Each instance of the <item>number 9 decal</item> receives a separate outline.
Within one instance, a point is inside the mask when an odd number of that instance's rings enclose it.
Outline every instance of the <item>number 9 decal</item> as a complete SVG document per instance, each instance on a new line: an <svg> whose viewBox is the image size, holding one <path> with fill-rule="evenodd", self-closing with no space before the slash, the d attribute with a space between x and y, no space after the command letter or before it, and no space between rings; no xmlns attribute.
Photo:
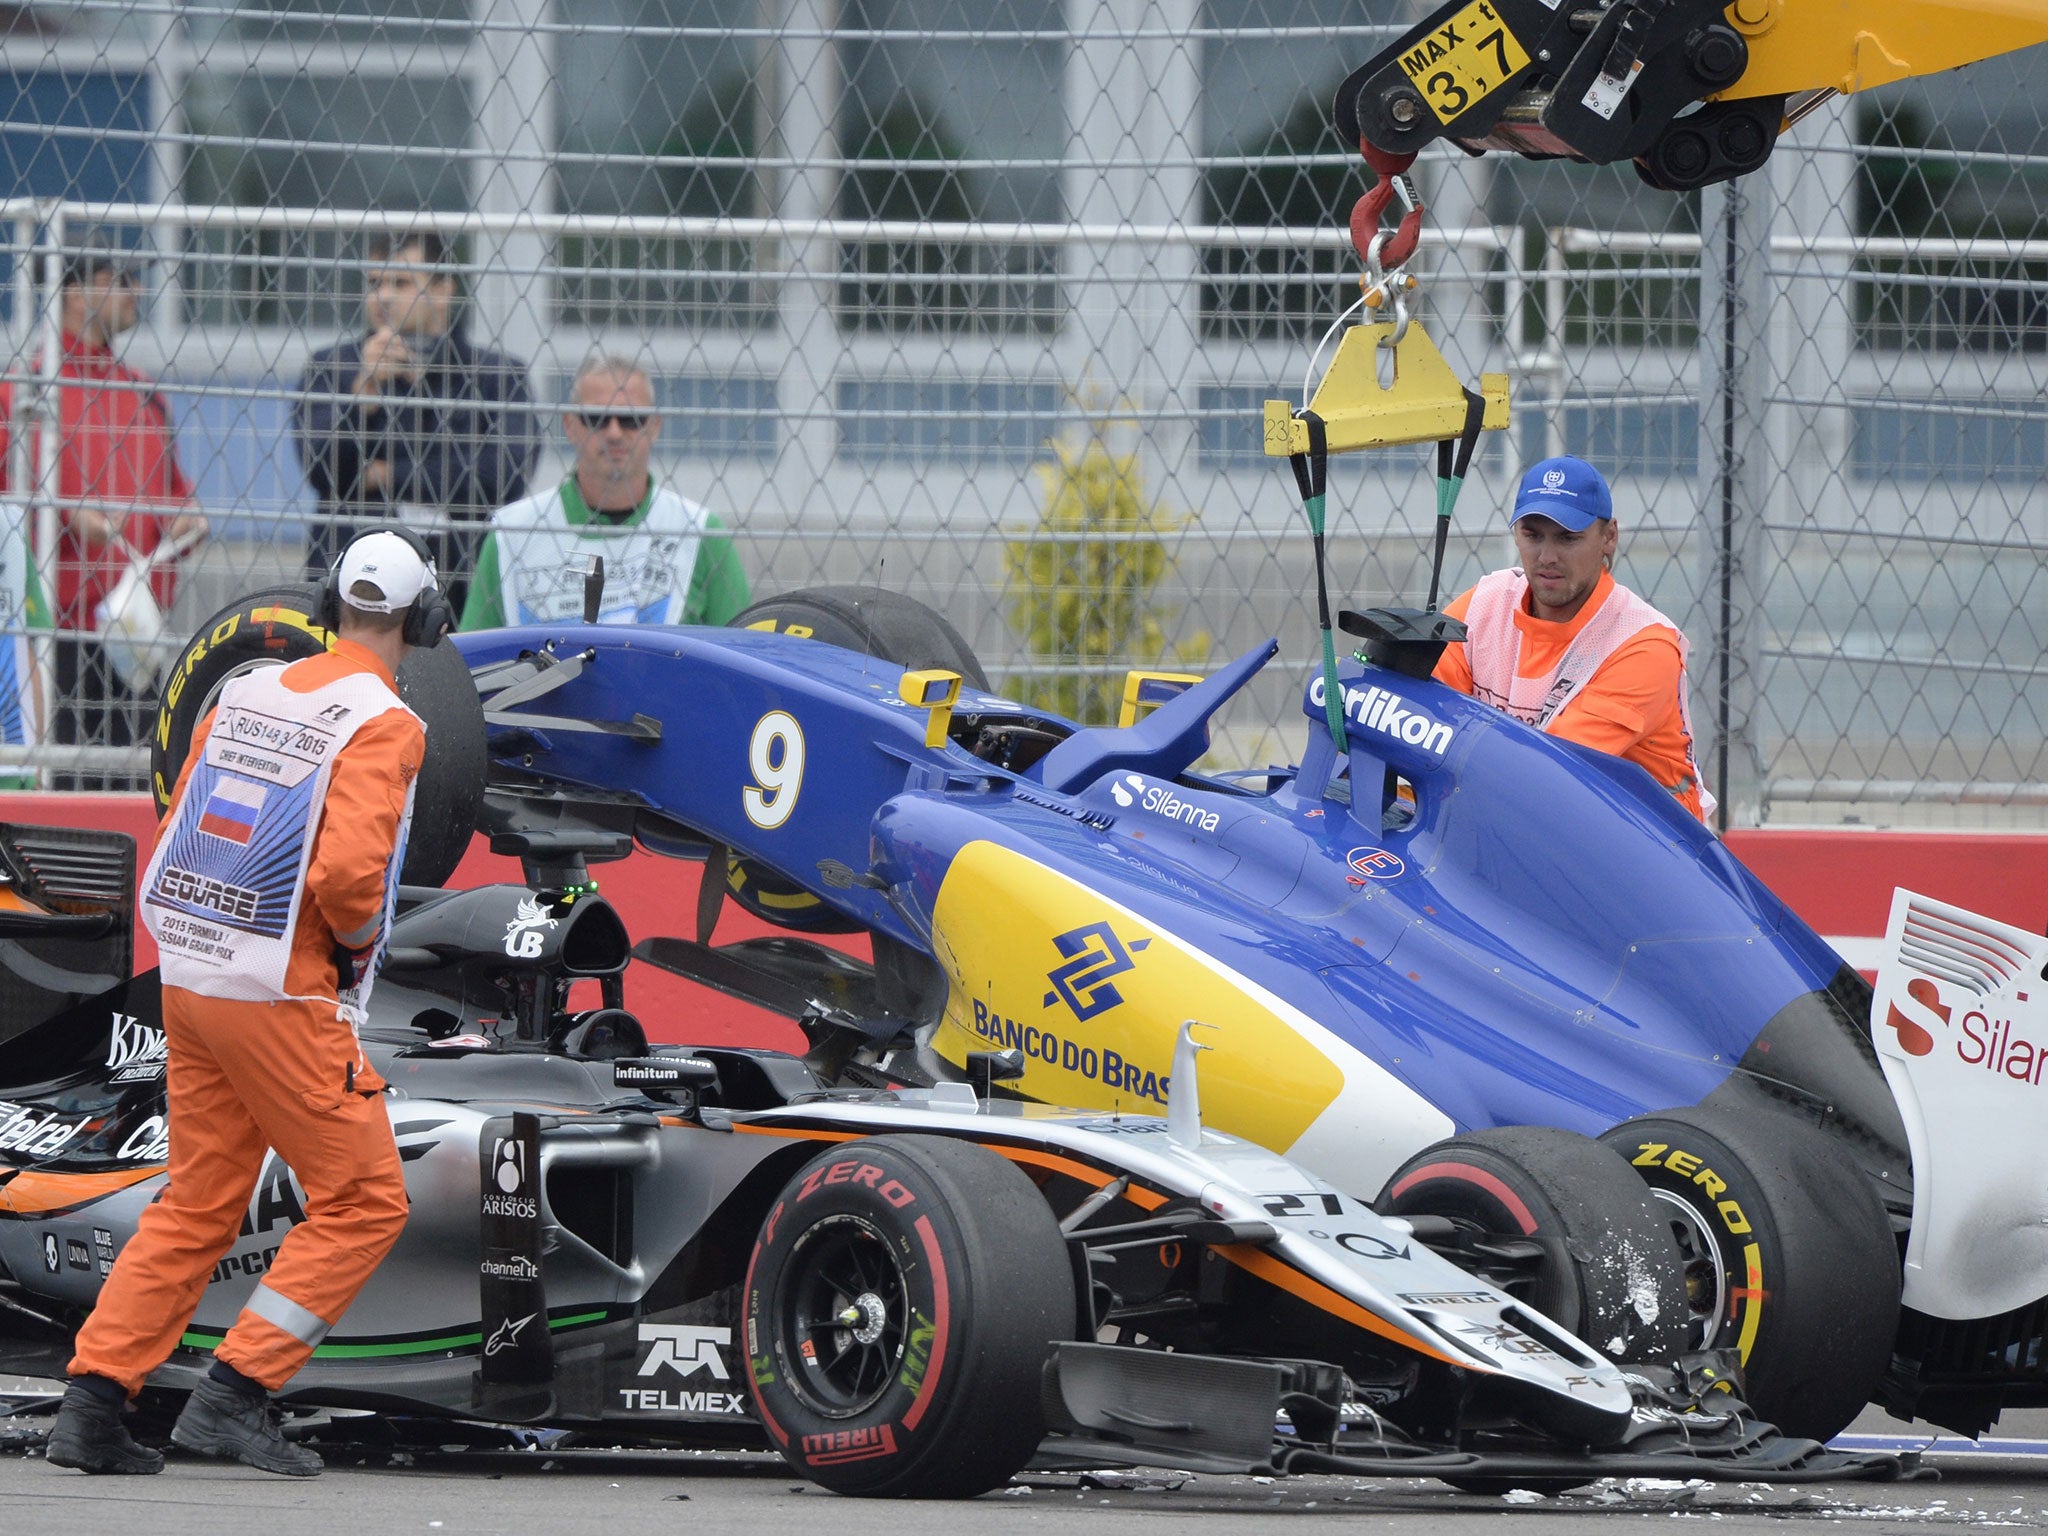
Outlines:
<svg viewBox="0 0 2048 1536"><path fill-rule="evenodd" d="M749 762L754 781L744 788L742 798L746 814L755 825L767 830L781 827L796 807L805 765L805 743L800 725L791 715L781 710L764 715L753 729L749 747Z"/></svg>

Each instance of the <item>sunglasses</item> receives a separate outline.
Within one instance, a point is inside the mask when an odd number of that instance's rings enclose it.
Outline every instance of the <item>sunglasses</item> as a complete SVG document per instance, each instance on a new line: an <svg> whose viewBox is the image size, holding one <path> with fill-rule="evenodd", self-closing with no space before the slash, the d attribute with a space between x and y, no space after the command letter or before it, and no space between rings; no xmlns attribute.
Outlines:
<svg viewBox="0 0 2048 1536"><path fill-rule="evenodd" d="M654 419L652 413L615 411L580 411L575 414L585 427L594 431L601 431L611 424L616 424L625 432L636 432L642 430Z"/></svg>

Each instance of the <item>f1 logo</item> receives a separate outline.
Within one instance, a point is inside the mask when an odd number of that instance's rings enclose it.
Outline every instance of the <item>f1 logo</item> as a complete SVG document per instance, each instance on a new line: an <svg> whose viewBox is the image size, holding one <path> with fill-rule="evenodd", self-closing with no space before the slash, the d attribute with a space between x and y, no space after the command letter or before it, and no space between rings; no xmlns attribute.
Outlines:
<svg viewBox="0 0 2048 1536"><path fill-rule="evenodd" d="M492 1159L493 1166L492 1182L500 1192L508 1195L518 1193L523 1189L526 1179L525 1145L517 1138L497 1138Z"/></svg>
<svg viewBox="0 0 2048 1536"><path fill-rule="evenodd" d="M651 1346L639 1365L637 1374L642 1377L655 1376L665 1367L686 1378L701 1369L708 1369L713 1377L722 1381L730 1379L718 1349L731 1343L731 1329L682 1325L643 1325L638 1330L640 1342Z"/></svg>

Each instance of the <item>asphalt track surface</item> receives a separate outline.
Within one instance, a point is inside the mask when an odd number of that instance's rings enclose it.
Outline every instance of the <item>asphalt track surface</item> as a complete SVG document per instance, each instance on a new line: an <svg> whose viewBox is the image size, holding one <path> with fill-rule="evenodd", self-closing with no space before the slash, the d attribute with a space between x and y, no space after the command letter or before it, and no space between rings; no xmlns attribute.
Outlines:
<svg viewBox="0 0 2048 1536"><path fill-rule="evenodd" d="M961 1505L848 1500L805 1486L779 1460L759 1454L539 1449L333 1453L325 1476L303 1482L177 1455L156 1478L94 1478L55 1469L18 1443L47 1420L0 1419L0 1506L8 1532L134 1533L138 1536L297 1536L341 1530L431 1536L569 1536L676 1531L829 1531L835 1536L965 1536L1028 1530L1106 1536L1167 1530L1262 1531L1366 1528L1409 1536L1468 1528L1477 1536L1539 1530L1547 1536L1618 1531L1648 1522L1710 1522L1720 1531L1785 1533L1800 1526L1890 1532L1956 1527L2004 1529L2048 1528L2048 1438L2048 1414L2009 1415L1998 1447L1966 1451L1948 1440L1924 1457L1939 1480L1808 1485L1611 1482L1559 1497L1466 1495L1430 1481L1319 1477L1273 1480L1150 1472L1024 1474L1009 1487ZM1926 1442L1909 1428L1872 1413L1855 1429L1909 1446Z"/></svg>

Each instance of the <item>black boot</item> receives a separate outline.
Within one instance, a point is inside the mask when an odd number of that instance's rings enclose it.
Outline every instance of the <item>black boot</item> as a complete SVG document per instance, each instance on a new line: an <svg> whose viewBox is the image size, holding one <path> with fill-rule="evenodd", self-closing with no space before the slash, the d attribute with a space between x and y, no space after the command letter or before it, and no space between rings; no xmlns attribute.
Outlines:
<svg viewBox="0 0 2048 1536"><path fill-rule="evenodd" d="M268 1396L253 1394L208 1376L194 1390L171 1432L172 1443L193 1452L238 1462L270 1473L299 1477L318 1476L325 1465L312 1450L285 1442L280 1431L280 1412Z"/></svg>
<svg viewBox="0 0 2048 1536"><path fill-rule="evenodd" d="M165 1460L160 1453L136 1442L121 1421L125 1406L123 1397L96 1391L75 1381L68 1386L46 1445L46 1459L53 1465L98 1474L150 1475L161 1471Z"/></svg>

